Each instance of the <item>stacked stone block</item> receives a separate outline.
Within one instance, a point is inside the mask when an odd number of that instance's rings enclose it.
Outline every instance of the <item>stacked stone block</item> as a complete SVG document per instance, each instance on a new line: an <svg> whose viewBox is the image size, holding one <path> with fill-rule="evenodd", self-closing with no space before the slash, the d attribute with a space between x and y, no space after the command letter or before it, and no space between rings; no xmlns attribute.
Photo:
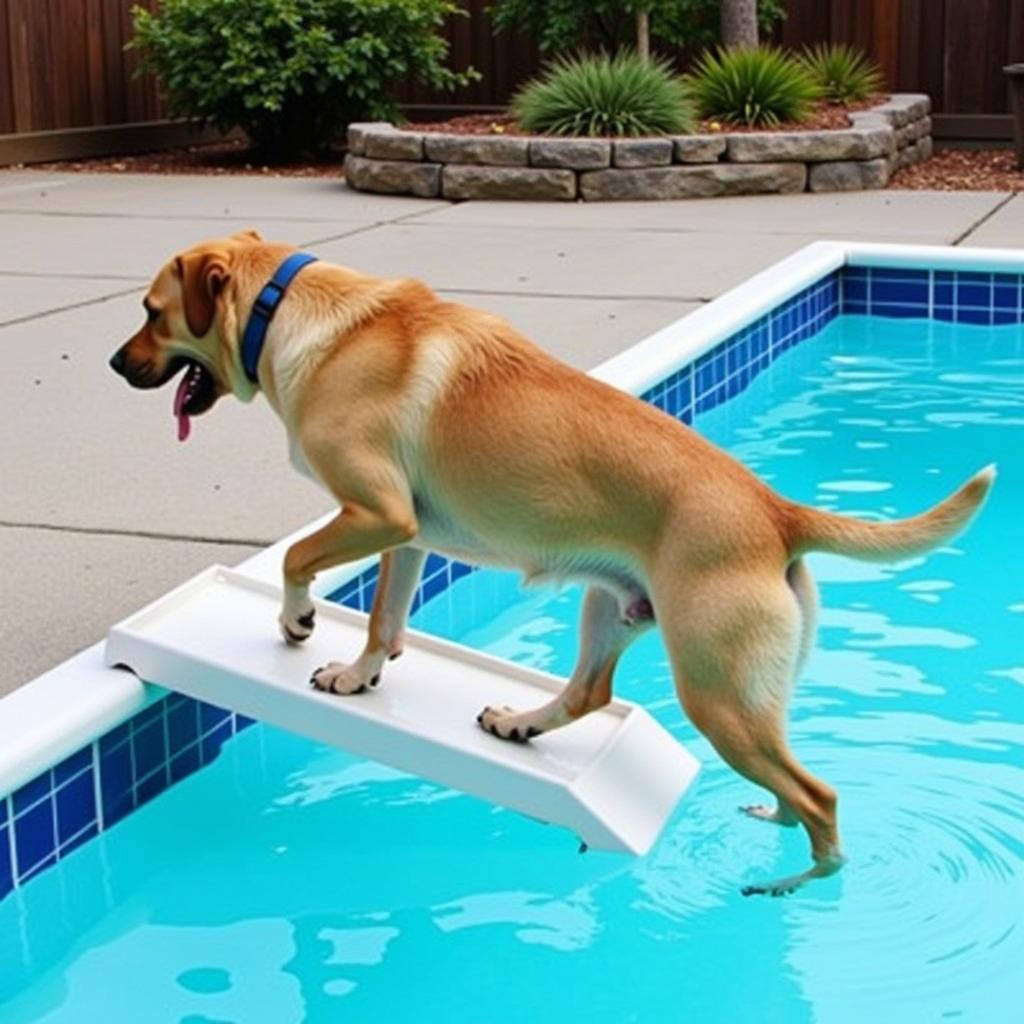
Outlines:
<svg viewBox="0 0 1024 1024"><path fill-rule="evenodd" d="M386 123L352 124L348 131L347 181L352 188L363 191L453 199L610 200L671 199L764 193L818 192L884 188L895 170L927 158L932 152L930 101L926 95L897 94L879 106L851 114L852 128L832 131L758 132L629 139L576 139L541 137L452 135L405 131Z"/></svg>

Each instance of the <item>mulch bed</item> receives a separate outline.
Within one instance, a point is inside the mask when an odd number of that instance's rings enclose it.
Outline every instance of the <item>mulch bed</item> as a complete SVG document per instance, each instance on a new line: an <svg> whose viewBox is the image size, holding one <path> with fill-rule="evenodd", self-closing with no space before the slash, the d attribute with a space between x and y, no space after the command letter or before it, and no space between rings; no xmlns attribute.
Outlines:
<svg viewBox="0 0 1024 1024"><path fill-rule="evenodd" d="M928 160L914 166L902 169L894 175L889 185L889 189L957 191L1024 191L1024 171L1017 170L1015 153L1012 149L980 150L941 150Z"/></svg>
<svg viewBox="0 0 1024 1024"><path fill-rule="evenodd" d="M709 119L698 122L697 131L703 134L750 132L777 132L839 130L851 127L849 112L863 110L880 104L889 97L883 95L877 95L845 107L826 103L816 104L811 115L801 122L784 122L770 129L748 127L741 125L728 125ZM407 129L422 132L464 135L494 135L521 136L530 134L519 127L511 115L504 113L464 115L440 122L418 122L402 125Z"/></svg>
<svg viewBox="0 0 1024 1024"><path fill-rule="evenodd" d="M225 142L176 148L150 153L49 162L31 165L33 169L67 172L94 172L214 175L246 175L268 177L338 177L343 175L344 150L341 146L333 147L321 161L268 164L261 162L241 139Z"/></svg>

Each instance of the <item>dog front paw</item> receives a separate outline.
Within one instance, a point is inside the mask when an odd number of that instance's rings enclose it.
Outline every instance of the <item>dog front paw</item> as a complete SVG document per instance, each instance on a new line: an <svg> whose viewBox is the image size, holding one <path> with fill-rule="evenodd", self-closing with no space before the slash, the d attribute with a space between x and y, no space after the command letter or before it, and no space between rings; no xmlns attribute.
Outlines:
<svg viewBox="0 0 1024 1024"><path fill-rule="evenodd" d="M352 695L362 693L377 686L380 680L379 669L375 671L360 659L352 665L336 662L331 662L315 670L310 677L310 685L319 690L342 695Z"/></svg>
<svg viewBox="0 0 1024 1024"><path fill-rule="evenodd" d="M523 743L541 734L543 730L528 720L528 716L522 714L507 706L499 708L488 706L477 716L477 722L484 730L501 739Z"/></svg>
<svg viewBox="0 0 1024 1024"><path fill-rule="evenodd" d="M311 602L307 599L304 605L300 604L292 611L287 606L282 610L278 620L281 633L286 642L293 645L303 643L312 635L315 625L315 610Z"/></svg>

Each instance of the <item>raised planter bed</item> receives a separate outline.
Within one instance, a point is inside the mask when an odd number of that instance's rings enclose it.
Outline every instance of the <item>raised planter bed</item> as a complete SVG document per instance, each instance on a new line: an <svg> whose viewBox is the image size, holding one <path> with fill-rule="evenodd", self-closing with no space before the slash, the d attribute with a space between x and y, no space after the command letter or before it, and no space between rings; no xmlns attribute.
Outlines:
<svg viewBox="0 0 1024 1024"><path fill-rule="evenodd" d="M852 126L841 130L727 133L634 139L585 139L526 136L451 135L403 130L387 123L362 123L349 126L346 177L349 186L360 191L453 199L565 200L622 200L677 199L760 193L822 192L885 188L892 172L932 156L930 101L925 94L897 94L878 106L849 114Z"/></svg>

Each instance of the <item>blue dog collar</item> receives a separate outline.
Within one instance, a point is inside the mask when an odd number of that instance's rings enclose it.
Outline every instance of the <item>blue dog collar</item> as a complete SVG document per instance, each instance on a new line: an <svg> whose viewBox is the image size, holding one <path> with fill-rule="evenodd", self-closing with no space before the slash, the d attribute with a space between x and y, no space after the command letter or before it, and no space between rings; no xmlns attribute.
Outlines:
<svg viewBox="0 0 1024 1024"><path fill-rule="evenodd" d="M286 258L279 266L270 280L261 290L255 300L242 338L241 355L242 366L247 377L253 384L258 383L258 365L270 323L291 282L303 267L317 260L315 256L298 251Z"/></svg>

